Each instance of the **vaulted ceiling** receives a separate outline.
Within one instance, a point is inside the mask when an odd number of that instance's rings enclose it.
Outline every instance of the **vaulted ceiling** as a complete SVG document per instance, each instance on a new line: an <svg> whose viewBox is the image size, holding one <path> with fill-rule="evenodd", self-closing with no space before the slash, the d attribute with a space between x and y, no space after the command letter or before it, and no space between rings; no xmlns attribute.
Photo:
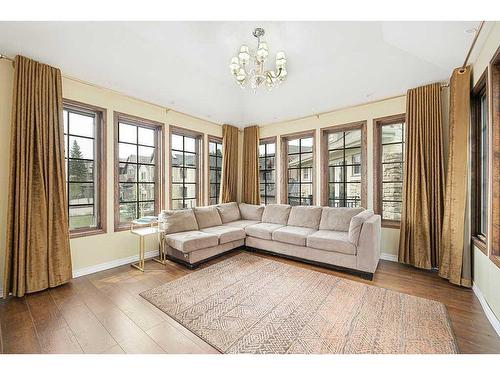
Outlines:
<svg viewBox="0 0 500 375"><path fill-rule="evenodd" d="M474 35L472 31L480 22L285 22L0 22L0 53L12 56L21 54L61 68L64 74L211 121L242 126L281 121L402 94L409 88L436 81L447 81L453 68L462 64ZM277 50L286 51L288 62L288 78L283 85L271 91L264 89L256 93L240 89L232 78L228 67L231 57L236 55L241 44L254 45L255 39L251 33L255 27L263 27L266 31L265 39L270 47L271 64ZM485 38L491 25L487 24L481 34ZM481 49L481 39L475 53Z"/></svg>

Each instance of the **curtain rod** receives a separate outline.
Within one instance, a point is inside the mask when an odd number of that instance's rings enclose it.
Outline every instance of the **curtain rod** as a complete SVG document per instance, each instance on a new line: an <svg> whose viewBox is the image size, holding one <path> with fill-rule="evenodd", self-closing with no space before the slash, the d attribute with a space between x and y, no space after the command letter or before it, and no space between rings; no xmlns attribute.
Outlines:
<svg viewBox="0 0 500 375"><path fill-rule="evenodd" d="M467 64L473 49L479 36L485 22L486 21L481 21L481 22L475 36L469 49L463 64L462 67L463 70L465 68Z"/></svg>

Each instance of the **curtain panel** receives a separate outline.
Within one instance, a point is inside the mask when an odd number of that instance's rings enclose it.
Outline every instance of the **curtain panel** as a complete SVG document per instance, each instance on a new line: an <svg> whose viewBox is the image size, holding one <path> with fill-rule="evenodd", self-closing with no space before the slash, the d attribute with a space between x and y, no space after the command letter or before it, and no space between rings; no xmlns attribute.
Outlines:
<svg viewBox="0 0 500 375"><path fill-rule="evenodd" d="M225 124L223 127L223 156L221 178L220 203L235 202L237 199L237 190L238 168L238 128Z"/></svg>
<svg viewBox="0 0 500 375"><path fill-rule="evenodd" d="M17 297L65 283L72 277L65 184L65 172L62 106L62 86L60 70L17 55L15 63L11 134L10 172L5 269L3 294L6 298L10 292Z"/></svg>
<svg viewBox="0 0 500 375"><path fill-rule="evenodd" d="M407 94L406 115L405 166L404 171L403 204L399 250L399 261L419 268L430 269L438 266L441 241L444 199L444 174L442 127L442 110L441 87L440 83L436 83L408 90Z"/></svg>
<svg viewBox="0 0 500 375"><path fill-rule="evenodd" d="M472 287L472 281L468 199L469 132L470 122L470 65L464 69L458 68L453 71L450 81L449 135L449 151L442 239L442 245L439 274L442 277L448 279L451 283L468 287Z"/></svg>
<svg viewBox="0 0 500 375"><path fill-rule="evenodd" d="M243 160L243 178L242 197L242 201L246 203L260 205L259 178L259 126L251 126L244 128Z"/></svg>

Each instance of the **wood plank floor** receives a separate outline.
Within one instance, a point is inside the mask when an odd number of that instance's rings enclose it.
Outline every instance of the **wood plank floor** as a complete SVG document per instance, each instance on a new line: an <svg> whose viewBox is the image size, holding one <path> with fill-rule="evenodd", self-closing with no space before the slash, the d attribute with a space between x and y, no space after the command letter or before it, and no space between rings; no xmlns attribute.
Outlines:
<svg viewBox="0 0 500 375"><path fill-rule="evenodd" d="M46 291L28 295L24 298L11 298L0 301L0 353L219 353L215 349L142 298L139 293L192 272L172 262L164 266L148 260L145 274L129 266L123 266L75 279L66 285ZM373 281L368 281L349 275L267 255L256 255L338 276L413 295L440 301L446 304L461 353L500 353L500 340L488 321L477 299L470 289L453 286L433 273L419 270L393 262L381 261ZM210 262L206 266L236 254L236 252Z"/></svg>

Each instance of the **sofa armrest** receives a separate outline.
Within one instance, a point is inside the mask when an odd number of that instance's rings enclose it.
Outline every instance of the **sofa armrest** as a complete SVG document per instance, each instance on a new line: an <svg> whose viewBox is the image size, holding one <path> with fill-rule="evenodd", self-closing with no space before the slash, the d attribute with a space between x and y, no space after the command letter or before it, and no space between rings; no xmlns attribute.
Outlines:
<svg viewBox="0 0 500 375"><path fill-rule="evenodd" d="M380 255L381 229L381 215L373 215L365 221L362 226L357 248L357 268L365 272L374 273L377 267L379 261Z"/></svg>

